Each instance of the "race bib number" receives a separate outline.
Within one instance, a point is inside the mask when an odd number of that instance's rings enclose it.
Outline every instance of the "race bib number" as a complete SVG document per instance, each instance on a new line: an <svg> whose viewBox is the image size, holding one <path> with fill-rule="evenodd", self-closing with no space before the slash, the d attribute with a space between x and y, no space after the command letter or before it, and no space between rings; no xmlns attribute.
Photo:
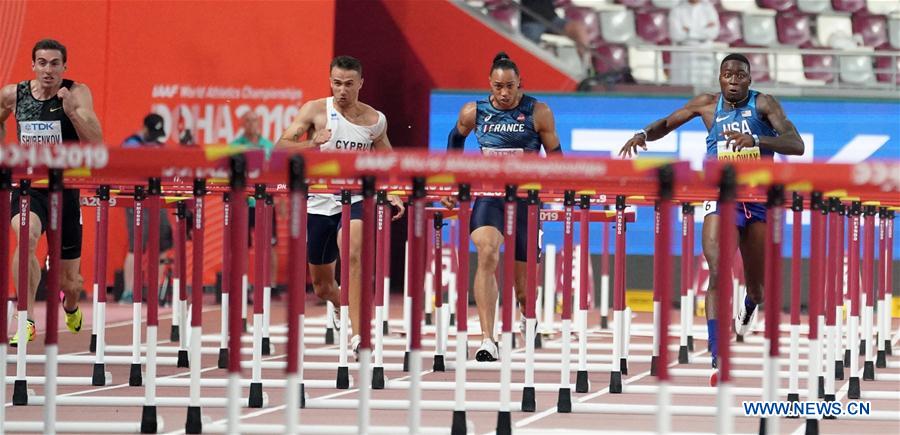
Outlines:
<svg viewBox="0 0 900 435"><path fill-rule="evenodd" d="M482 152L484 155L493 156L523 155L524 154L524 150L520 148L482 148Z"/></svg>
<svg viewBox="0 0 900 435"><path fill-rule="evenodd" d="M734 151L732 147L728 146L726 140L721 140L717 142L717 156L718 160L757 160L761 159L761 156L759 147L744 148L739 151Z"/></svg>
<svg viewBox="0 0 900 435"><path fill-rule="evenodd" d="M703 204L702 209L702 213L704 217L717 211L717 202L715 201L704 201Z"/></svg>
<svg viewBox="0 0 900 435"><path fill-rule="evenodd" d="M57 120L52 121L24 121L20 122L20 144L24 146L31 145L41 145L62 143L62 139L61 122Z"/></svg>

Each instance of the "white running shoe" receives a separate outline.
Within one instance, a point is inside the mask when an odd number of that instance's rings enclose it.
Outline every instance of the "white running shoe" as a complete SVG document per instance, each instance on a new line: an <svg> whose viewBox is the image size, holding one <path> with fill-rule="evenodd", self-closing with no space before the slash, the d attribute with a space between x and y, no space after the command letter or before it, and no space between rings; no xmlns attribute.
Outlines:
<svg viewBox="0 0 900 435"><path fill-rule="evenodd" d="M757 313L759 310L757 305L750 314L747 311L746 303L741 305L740 313L736 322L736 326L735 330L737 335L744 336L750 332L750 328L754 323Z"/></svg>
<svg viewBox="0 0 900 435"><path fill-rule="evenodd" d="M480 362L491 361L498 361L498 348L497 344L493 340L487 339L483 339L482 343L475 355L475 360Z"/></svg>
<svg viewBox="0 0 900 435"><path fill-rule="evenodd" d="M350 341L350 346L351 348L354 353L356 360L359 361L359 350L361 339L362 338L358 335L353 335Z"/></svg>

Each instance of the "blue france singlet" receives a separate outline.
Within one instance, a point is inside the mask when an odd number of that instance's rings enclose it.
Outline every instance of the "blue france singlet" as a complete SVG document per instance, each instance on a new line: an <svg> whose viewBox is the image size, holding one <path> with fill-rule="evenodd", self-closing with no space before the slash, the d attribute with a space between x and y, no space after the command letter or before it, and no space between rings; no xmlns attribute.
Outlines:
<svg viewBox="0 0 900 435"><path fill-rule="evenodd" d="M707 148L706 157L712 159L727 160L760 159L764 158L771 159L774 154L772 150L756 147L746 148L736 152L726 145L725 131L738 131L745 134L752 135L773 137L778 135L769 123L758 113L756 103L759 92L750 89L746 105L729 110L725 110L723 97L719 95L714 115L713 123L706 140Z"/></svg>
<svg viewBox="0 0 900 435"><path fill-rule="evenodd" d="M483 154L520 154L526 152L539 152L541 145L540 137L534 127L534 107L537 100L527 95L523 95L517 107L507 110L501 110L494 107L488 99L477 101L477 105L475 134Z"/></svg>

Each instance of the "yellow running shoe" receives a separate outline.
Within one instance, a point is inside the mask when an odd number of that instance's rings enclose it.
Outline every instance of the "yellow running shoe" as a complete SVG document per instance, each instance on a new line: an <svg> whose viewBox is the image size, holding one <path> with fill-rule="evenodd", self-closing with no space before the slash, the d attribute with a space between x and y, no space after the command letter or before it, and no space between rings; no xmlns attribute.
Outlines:
<svg viewBox="0 0 900 435"><path fill-rule="evenodd" d="M66 311L65 310L66 325L69 331L73 333L77 333L81 331L83 320L83 313L78 306L75 310L72 314Z"/></svg>
<svg viewBox="0 0 900 435"><path fill-rule="evenodd" d="M26 320L26 330L28 333L28 342L33 341L36 334L34 322L31 320ZM18 332L10 339L9 344L12 347L17 347L19 336Z"/></svg>

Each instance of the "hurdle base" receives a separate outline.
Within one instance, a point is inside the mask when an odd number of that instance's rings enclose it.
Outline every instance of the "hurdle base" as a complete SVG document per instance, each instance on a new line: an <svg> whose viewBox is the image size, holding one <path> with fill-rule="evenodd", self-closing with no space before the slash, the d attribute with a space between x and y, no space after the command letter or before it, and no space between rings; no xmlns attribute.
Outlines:
<svg viewBox="0 0 900 435"><path fill-rule="evenodd" d="M743 335L737 334L736 337L736 342L741 343L743 343L745 340Z"/></svg>
<svg viewBox="0 0 900 435"><path fill-rule="evenodd" d="M884 339L884 344L885 352L887 356L891 356L893 355L892 350L892 345L890 340L886 339L885 341Z"/></svg>
<svg viewBox="0 0 900 435"><path fill-rule="evenodd" d="M24 406L28 404L27 380L14 380L13 405L16 406Z"/></svg>
<svg viewBox="0 0 900 435"><path fill-rule="evenodd" d="M819 427L817 419L807 419L805 429L805 435L819 435Z"/></svg>
<svg viewBox="0 0 900 435"><path fill-rule="evenodd" d="M825 394L824 397L824 401L829 402L833 402L837 399L836 398L835 394ZM822 418L825 419L836 419L836 416L832 415L826 415Z"/></svg>
<svg viewBox="0 0 900 435"><path fill-rule="evenodd" d="M339 366L337 372L336 385L336 389L349 389L349 366Z"/></svg>
<svg viewBox="0 0 900 435"><path fill-rule="evenodd" d="M141 364L137 363L132 363L130 367L129 382L129 386L142 386L142 381Z"/></svg>
<svg viewBox="0 0 900 435"><path fill-rule="evenodd" d="M860 380L858 376L851 376L849 380L848 398L853 399L860 399Z"/></svg>
<svg viewBox="0 0 900 435"><path fill-rule="evenodd" d="M800 400L799 393L789 393L787 396L787 401L790 402L797 402ZM795 419L799 418L799 416L788 416L784 418L788 418Z"/></svg>
<svg viewBox="0 0 900 435"><path fill-rule="evenodd" d="M836 361L835 362L835 380L844 380L844 370L843 361L839 360L838 360Z"/></svg>
<svg viewBox="0 0 900 435"><path fill-rule="evenodd" d="M409 370L409 352L408 350L404 352L403 362L403 366L402 371L404 372L408 372Z"/></svg>
<svg viewBox="0 0 900 435"><path fill-rule="evenodd" d="M588 372L585 370L578 370L576 378L576 393L587 393L589 390Z"/></svg>
<svg viewBox="0 0 900 435"><path fill-rule="evenodd" d="M766 418L762 417L764 418L760 418L759 425L759 429L758 434L761 435L766 435Z"/></svg>
<svg viewBox="0 0 900 435"><path fill-rule="evenodd" d="M106 382L105 371L105 363L95 363L93 367L92 380L92 386L105 386Z"/></svg>
<svg viewBox="0 0 900 435"><path fill-rule="evenodd" d="M388 335L389 333L389 326L388 321L384 320L382 326L382 332L384 335Z"/></svg>
<svg viewBox="0 0 900 435"><path fill-rule="evenodd" d="M818 382L817 395L819 399L824 399L825 395L824 383L824 376L819 376L818 378Z"/></svg>
<svg viewBox="0 0 900 435"><path fill-rule="evenodd" d="M621 358L620 361L620 371L622 375L628 375L628 369L627 362L626 358Z"/></svg>
<svg viewBox="0 0 900 435"><path fill-rule="evenodd" d="M425 313L425 325L429 325L429 326L433 324L432 313Z"/></svg>
<svg viewBox="0 0 900 435"><path fill-rule="evenodd" d="M450 313L449 318L449 325L451 326L455 326L455 315L454 313Z"/></svg>
<svg viewBox="0 0 900 435"><path fill-rule="evenodd" d="M466 411L462 410L458 410L453 412L451 431L451 435L467 435L467 430Z"/></svg>
<svg viewBox="0 0 900 435"><path fill-rule="evenodd" d="M180 340L180 330L179 325L171 325L170 336L170 341L173 342L179 342Z"/></svg>
<svg viewBox="0 0 900 435"><path fill-rule="evenodd" d="M433 371L438 372L445 372L444 355L436 355L434 356L433 367Z"/></svg>
<svg viewBox="0 0 900 435"><path fill-rule="evenodd" d="M263 397L262 382L252 382L250 385L250 391L248 403L248 407L253 408L263 408Z"/></svg>
<svg viewBox="0 0 900 435"><path fill-rule="evenodd" d="M572 409L571 396L571 392L569 388L560 388L558 393L557 410L558 413L571 413Z"/></svg>
<svg viewBox="0 0 900 435"><path fill-rule="evenodd" d="M97 342L97 335L92 333L89 346L89 350L92 354L96 352Z"/></svg>
<svg viewBox="0 0 900 435"><path fill-rule="evenodd" d="M384 367L374 367L372 374L373 378L372 379L372 389L377 390L384 389L385 385L384 374Z"/></svg>
<svg viewBox="0 0 900 435"><path fill-rule="evenodd" d="M140 427L141 433L157 433L157 413L156 406L144 405L142 412L141 425Z"/></svg>
<svg viewBox="0 0 900 435"><path fill-rule="evenodd" d="M876 368L886 368L886 352L883 350L878 350L877 352L876 361L875 366L876 364Z"/></svg>
<svg viewBox="0 0 900 435"><path fill-rule="evenodd" d="M601 329L608 329L608 320L607 316L601 316L601 322L600 320Z"/></svg>
<svg viewBox="0 0 900 435"><path fill-rule="evenodd" d="M535 334L534 344L534 348L537 349L542 349L542 336L540 333L536 333L538 334Z"/></svg>
<svg viewBox="0 0 900 435"><path fill-rule="evenodd" d="M652 376L656 376L657 374L657 369L658 357L657 355L653 355L651 356L650 369L650 375Z"/></svg>
<svg viewBox="0 0 900 435"><path fill-rule="evenodd" d="M217 367L221 369L227 369L229 360L229 353L228 349L220 348L218 356Z"/></svg>
<svg viewBox="0 0 900 435"><path fill-rule="evenodd" d="M849 366L850 368L851 350L846 348L844 353L843 360L843 366L848 368Z"/></svg>
<svg viewBox="0 0 900 435"><path fill-rule="evenodd" d="M189 368L190 365L188 355L188 350L179 350L177 356L177 361L176 368Z"/></svg>
<svg viewBox="0 0 900 435"><path fill-rule="evenodd" d="M268 337L264 337L262 338L261 349L261 353L263 356L267 356L271 355L272 351L271 350L270 338Z"/></svg>
<svg viewBox="0 0 900 435"><path fill-rule="evenodd" d="M864 366L863 376L863 380L867 381L871 381L875 380L875 367L873 361L865 361Z"/></svg>
<svg viewBox="0 0 900 435"><path fill-rule="evenodd" d="M299 385L300 408L302 409L306 407L305 384L301 383Z"/></svg>
<svg viewBox="0 0 900 435"><path fill-rule="evenodd" d="M616 394L622 393L622 380L620 372L610 372L610 381L609 392Z"/></svg>
<svg viewBox="0 0 900 435"><path fill-rule="evenodd" d="M508 411L499 411L498 414L496 433L499 435L511 435L512 432L511 427L511 413Z"/></svg>
<svg viewBox="0 0 900 435"><path fill-rule="evenodd" d="M335 341L334 332L333 328L326 328L325 335L325 344L331 345L335 344Z"/></svg>
<svg viewBox="0 0 900 435"><path fill-rule="evenodd" d="M535 391L535 387L524 387L523 389L521 407L522 412L535 412L536 408Z"/></svg>
<svg viewBox="0 0 900 435"><path fill-rule="evenodd" d="M687 364L689 363L689 359L688 354L689 350L687 346L683 345L684 346L680 346L679 350L678 359L679 364Z"/></svg>
<svg viewBox="0 0 900 435"><path fill-rule="evenodd" d="M690 334L687 338L687 346L689 351L692 352L694 351L694 337L691 335Z"/></svg>
<svg viewBox="0 0 900 435"><path fill-rule="evenodd" d="M866 339L862 339L860 340L859 349L859 356L865 356L866 343Z"/></svg>
<svg viewBox="0 0 900 435"><path fill-rule="evenodd" d="M202 433L202 427L201 408L198 406L189 406L187 410L187 416L185 426L185 434L198 434Z"/></svg>

